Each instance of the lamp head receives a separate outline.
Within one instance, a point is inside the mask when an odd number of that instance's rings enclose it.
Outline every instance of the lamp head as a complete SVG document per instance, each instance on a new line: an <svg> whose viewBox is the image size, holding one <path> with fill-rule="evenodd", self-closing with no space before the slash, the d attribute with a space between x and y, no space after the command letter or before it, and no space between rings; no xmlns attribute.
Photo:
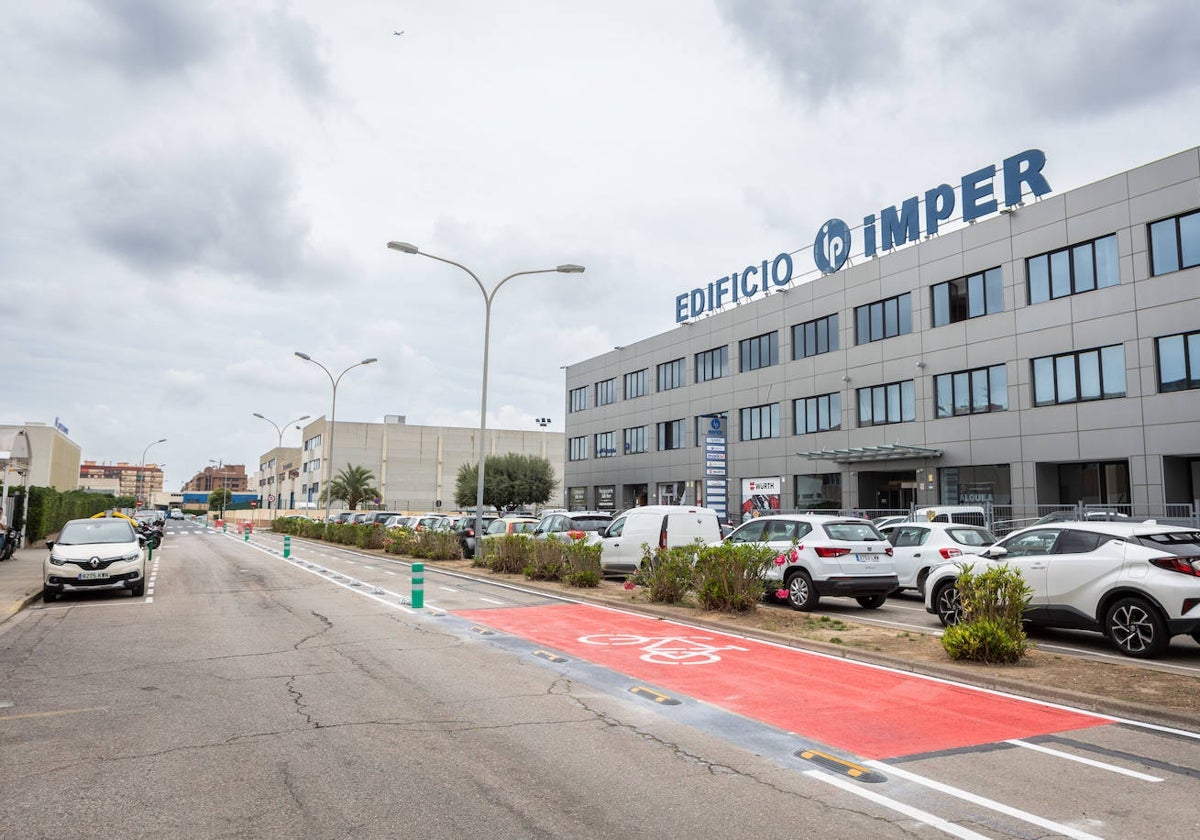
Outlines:
<svg viewBox="0 0 1200 840"><path fill-rule="evenodd" d="M359 363L364 365L374 363L378 361L378 358L372 357L363 360Z"/></svg>
<svg viewBox="0 0 1200 840"><path fill-rule="evenodd" d="M556 267L555 271L562 273L582 273L586 270L584 266L573 264L564 264Z"/></svg>
<svg viewBox="0 0 1200 840"><path fill-rule="evenodd" d="M411 244L405 242L389 241L386 246L390 249L410 254L416 254L420 252L417 247Z"/></svg>
<svg viewBox="0 0 1200 840"><path fill-rule="evenodd" d="M302 352L296 351L294 355L304 360L311 361L311 357L307 354Z"/></svg>
<svg viewBox="0 0 1200 840"><path fill-rule="evenodd" d="M254 411L253 416L257 417L261 419L268 419L265 416L260 413Z"/></svg>

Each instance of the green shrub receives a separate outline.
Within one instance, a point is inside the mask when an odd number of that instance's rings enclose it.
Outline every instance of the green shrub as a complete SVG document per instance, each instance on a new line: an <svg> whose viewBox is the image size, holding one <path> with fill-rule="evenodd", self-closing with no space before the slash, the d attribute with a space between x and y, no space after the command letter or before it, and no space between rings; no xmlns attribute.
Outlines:
<svg viewBox="0 0 1200 840"><path fill-rule="evenodd" d="M556 539L535 539L531 548L529 563L522 570L525 577L531 580L538 580L557 581L563 578L567 569L566 556L566 545Z"/></svg>
<svg viewBox="0 0 1200 840"><path fill-rule="evenodd" d="M449 531L426 531L418 532L417 536L418 548L424 557L434 560L459 560L463 558L461 543L457 534Z"/></svg>
<svg viewBox="0 0 1200 840"><path fill-rule="evenodd" d="M384 540L383 549L388 553L407 556L413 556L417 545L417 534L413 530L404 528L390 529Z"/></svg>
<svg viewBox="0 0 1200 840"><path fill-rule="evenodd" d="M952 659L973 661L989 664L1010 664L1018 661L1027 653L1027 641L1023 631L1014 634L1010 626L997 618L981 618L973 621L961 623L947 627L941 640L943 647Z"/></svg>
<svg viewBox="0 0 1200 840"><path fill-rule="evenodd" d="M355 546L365 549L372 550L382 548L386 534L383 526L379 524L373 524L369 525L356 525L355 542Z"/></svg>
<svg viewBox="0 0 1200 840"><path fill-rule="evenodd" d="M526 567L531 565L534 539L526 534L508 534L478 540L478 553L486 558L486 567L496 573L521 574Z"/></svg>
<svg viewBox="0 0 1200 840"><path fill-rule="evenodd" d="M943 647L952 659L976 661L993 664L1018 662L1028 651L1028 642L1023 628L1022 619L1033 592L1018 570L1007 565L992 566L977 574L971 564L966 564L954 583L959 593L962 613L959 623L946 628L942 638Z"/></svg>
<svg viewBox="0 0 1200 840"><path fill-rule="evenodd" d="M695 585L698 600L703 608L724 612L748 612L756 609L766 590L766 574L775 552L766 546L724 543L714 546L703 546L698 550L695 571Z"/></svg>
<svg viewBox="0 0 1200 840"><path fill-rule="evenodd" d="M565 556L566 568L562 580L569 586L580 588L593 588L599 586L602 576L600 559L602 546L598 544L589 545L583 540L575 540L565 546Z"/></svg>
<svg viewBox="0 0 1200 840"><path fill-rule="evenodd" d="M644 547L641 568L632 578L634 583L645 588L650 601L657 603L676 604L682 603L693 588L695 578L694 563L698 550L703 546L698 542L692 545L671 547L667 549Z"/></svg>

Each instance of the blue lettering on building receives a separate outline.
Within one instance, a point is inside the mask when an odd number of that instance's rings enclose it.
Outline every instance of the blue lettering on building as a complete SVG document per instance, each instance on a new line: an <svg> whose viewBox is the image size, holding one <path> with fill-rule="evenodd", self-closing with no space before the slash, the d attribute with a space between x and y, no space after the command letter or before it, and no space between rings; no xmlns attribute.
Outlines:
<svg viewBox="0 0 1200 840"><path fill-rule="evenodd" d="M915 196L863 218L863 256L868 257L920 240L923 220L925 236L937 234L942 223L951 219L956 210L956 192L951 184L941 184L928 190L922 196ZM769 293L773 287L784 287L792 281L794 268L791 254L784 252L770 261L766 260L679 295L675 299L675 321L681 323L720 308ZM1052 190L1042 171L1047 160L1041 150L1029 149L1004 160L1000 168L1004 205L1010 207L1020 204L1026 188L1037 198ZM970 223L999 209L996 165L990 165L962 176L959 186L962 220ZM813 241L813 256L816 267L824 275L841 269L850 257L852 246L851 228L842 219L832 218L823 224Z"/></svg>

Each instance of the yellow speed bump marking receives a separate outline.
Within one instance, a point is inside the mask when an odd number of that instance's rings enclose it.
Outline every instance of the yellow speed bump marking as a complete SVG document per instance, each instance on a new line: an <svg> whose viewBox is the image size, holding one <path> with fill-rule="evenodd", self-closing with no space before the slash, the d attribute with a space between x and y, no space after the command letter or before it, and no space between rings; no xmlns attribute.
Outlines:
<svg viewBox="0 0 1200 840"><path fill-rule="evenodd" d="M546 659L552 662L559 663L565 662L569 661L565 658L544 650L537 650L532 654L535 656Z"/></svg>
<svg viewBox="0 0 1200 840"><path fill-rule="evenodd" d="M817 750L799 750L795 755L825 768L848 776L859 781L874 783L885 782L886 778L883 774L860 765Z"/></svg>
<svg viewBox="0 0 1200 840"><path fill-rule="evenodd" d="M634 686L628 690L634 694L639 696L648 698L661 705L680 705L679 700L642 686Z"/></svg>

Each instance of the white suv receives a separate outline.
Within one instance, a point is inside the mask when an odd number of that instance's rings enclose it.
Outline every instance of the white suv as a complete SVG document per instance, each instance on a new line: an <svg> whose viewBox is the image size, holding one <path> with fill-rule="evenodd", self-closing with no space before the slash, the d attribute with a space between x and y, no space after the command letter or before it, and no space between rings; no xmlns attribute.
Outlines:
<svg viewBox="0 0 1200 840"><path fill-rule="evenodd" d="M940 522L920 521L914 522L907 521L878 527L892 544L899 589L915 589L923 595L929 569L966 554L979 554L996 542L996 537L988 530L979 526Z"/></svg>
<svg viewBox="0 0 1200 840"><path fill-rule="evenodd" d="M135 598L144 595L146 579L146 563L142 543L128 518L107 517L69 520L63 527L57 539L45 541L50 553L44 563L43 602L52 603L62 592L102 589L127 589Z"/></svg>
<svg viewBox="0 0 1200 840"><path fill-rule="evenodd" d="M1147 659L1165 652L1173 635L1189 634L1200 643L1200 530L1151 523L1107 522L1068 522L1044 524L1016 531L969 561L979 568L1006 564L1020 571L1033 593L1024 617L1032 625L1090 630L1103 632L1124 655ZM963 562L957 561L932 569L926 581L926 608L948 626L962 619L956 581Z"/></svg>
<svg viewBox="0 0 1200 840"><path fill-rule="evenodd" d="M774 580L779 582L789 604L796 610L813 610L822 596L853 596L863 608L873 609L883 606L888 594L897 588L898 583L891 545L869 520L835 516L805 514L765 516L749 520L741 525L725 539L731 543L765 543L778 553L767 572L768 588Z"/></svg>

